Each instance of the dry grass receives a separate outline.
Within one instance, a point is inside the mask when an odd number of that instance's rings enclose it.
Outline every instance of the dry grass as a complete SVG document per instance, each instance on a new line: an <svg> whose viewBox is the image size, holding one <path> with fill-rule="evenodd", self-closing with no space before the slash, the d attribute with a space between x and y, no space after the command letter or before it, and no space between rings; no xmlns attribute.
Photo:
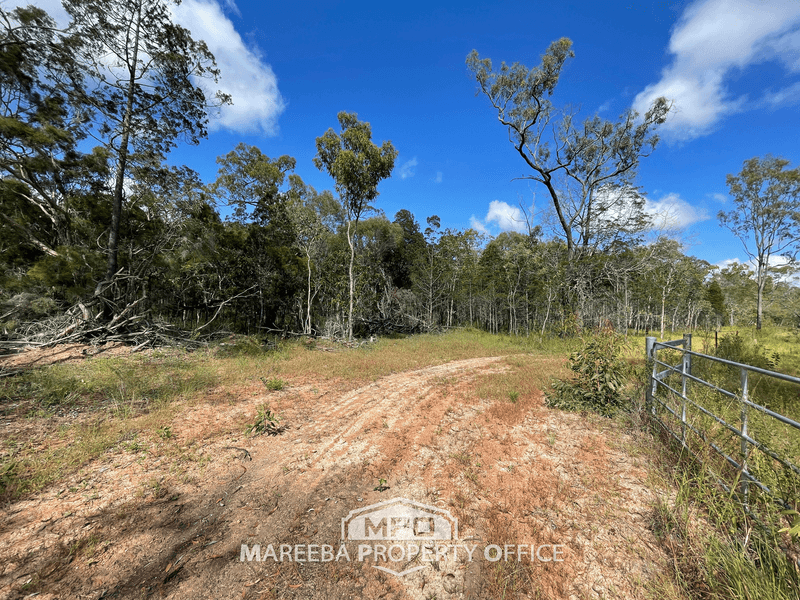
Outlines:
<svg viewBox="0 0 800 600"><path fill-rule="evenodd" d="M487 356L498 356L529 351L539 351L530 339L496 336L473 330L452 332L444 335L427 334L398 339L382 339L377 342L354 351L333 347L327 352L309 352L304 344L298 343L287 346L285 350L275 357L269 366L282 375L333 377L356 383L365 383L394 373L421 368L452 361ZM264 363L258 362L251 365L263 367Z"/></svg>
<svg viewBox="0 0 800 600"><path fill-rule="evenodd" d="M0 414L20 424L15 435L13 427L0 448L0 498L15 498L40 490L109 451L125 451L137 447L161 454L177 447L162 433L178 412L196 404L223 401L229 405L255 393L291 386L293 380L339 380L352 387L395 373L467 358L517 353L532 346L528 339L492 335L477 331L461 331L443 335L423 335L397 339L385 339L353 350L339 345L298 341L281 343L276 350L266 352L254 338L245 338L203 351L189 353L175 349L110 358L96 358L74 363L57 364L33 370L17 377L0 379ZM529 368L524 376L515 373L510 383L501 378L486 380L486 393L493 397L518 391L522 405L539 380Z"/></svg>
<svg viewBox="0 0 800 600"><path fill-rule="evenodd" d="M503 360L510 370L500 373L488 373L477 378L475 392L479 397L493 402L488 411L489 415L510 425L520 423L532 408L541 405L542 391L548 388L553 377L566 377L569 372L566 368L564 358L529 355L514 355Z"/></svg>

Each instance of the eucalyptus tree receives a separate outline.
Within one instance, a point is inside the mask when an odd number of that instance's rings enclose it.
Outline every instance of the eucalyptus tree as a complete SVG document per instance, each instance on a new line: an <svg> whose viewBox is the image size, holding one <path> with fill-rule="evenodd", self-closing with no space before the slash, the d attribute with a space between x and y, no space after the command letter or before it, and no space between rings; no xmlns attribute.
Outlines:
<svg viewBox="0 0 800 600"><path fill-rule="evenodd" d="M444 268L443 277L443 286L445 291L444 306L446 314L446 324L449 328L457 321L457 306L463 306L465 315L471 321L471 298L469 294L473 283L470 279L477 265L478 258L477 247L479 243L478 234L473 228L462 231L447 229L439 239L440 253Z"/></svg>
<svg viewBox="0 0 800 600"><path fill-rule="evenodd" d="M503 232L489 243L489 247L495 247L499 250L500 256L499 266L500 270L498 274L501 285L501 291L505 293L506 306L508 311L508 334L515 334L519 333L518 315L519 294L526 289L531 273L533 258L533 251L529 237L516 232ZM529 325L526 318L526 327Z"/></svg>
<svg viewBox="0 0 800 600"><path fill-rule="evenodd" d="M115 162L111 216L108 239L106 275L95 292L100 295L117 274L120 225L130 161L142 157L163 156L182 139L194 144L207 135L208 107L230 102L230 97L218 91L215 99L208 99L194 78L209 77L216 81L219 75L213 56L204 42L194 40L188 30L173 22L170 13L171 0L62 0L70 19L69 32L82 42L73 48L79 68L92 83L78 90L85 118L93 123L92 135L105 147Z"/></svg>
<svg viewBox="0 0 800 600"><path fill-rule="evenodd" d="M445 268L445 262L442 258L442 249L440 242L442 235L440 218L435 214L426 219L427 225L423 234L425 241L424 251L417 268L417 286L424 301L425 321L427 329L431 330L435 324L434 314L444 292L443 280Z"/></svg>
<svg viewBox="0 0 800 600"><path fill-rule="evenodd" d="M412 213L406 209L402 209L395 214L394 223L400 226L402 230L402 243L398 249L398 259L395 263L395 270L393 274L395 287L409 289L413 286L413 274L424 252L426 242L419 225Z"/></svg>
<svg viewBox="0 0 800 600"><path fill-rule="evenodd" d="M709 310L709 318L713 321L714 327L717 331L724 322L727 311L726 301L724 293L718 281L713 279L705 284L704 293L705 300L708 304Z"/></svg>
<svg viewBox="0 0 800 600"><path fill-rule="evenodd" d="M320 286L319 279L315 281L316 285L312 285L312 274L314 270L314 263L318 261L325 248L326 238L332 234L325 225L323 220L326 206L330 206L336 201L328 190L319 195L314 188L303 183L299 176L293 174L289 176L290 187L286 194L286 209L290 220L295 230L295 243L297 247L305 256L307 273L305 313L302 319L304 334L308 335L312 334L312 304Z"/></svg>
<svg viewBox="0 0 800 600"><path fill-rule="evenodd" d="M296 163L295 159L287 155L272 159L262 153L258 147L240 142L235 148L223 156L218 157L216 161L219 166L217 178L209 187L210 192L233 209L233 217L242 223L251 221L266 210L267 205L278 200L287 177L295 169Z"/></svg>
<svg viewBox="0 0 800 600"><path fill-rule="evenodd" d="M341 131L338 135L332 128L316 139L317 154L314 158L314 164L320 170L328 173L335 180L335 186L347 215L347 238L350 250L350 256L348 273L349 295L347 336L350 341L353 336L353 311L355 283L353 269L355 258L355 247L353 237L359 221L364 214L374 208L370 204L378 195L377 187L380 181L391 176L397 154L396 150L390 141L384 141L380 147L372 142L372 132L370 124L358 120L357 114L343 111L337 115Z"/></svg>
<svg viewBox="0 0 800 600"><path fill-rule="evenodd" d="M663 340L667 321L667 307L673 292L679 286L680 261L683 254L680 242L666 237L661 237L651 245L652 259L647 262L643 274L644 284L643 289L647 291L648 296L646 302L647 312L651 313L653 308L657 306L659 317L660 338Z"/></svg>
<svg viewBox="0 0 800 600"><path fill-rule="evenodd" d="M40 8L31 6L7 11L0 7L0 173L0 229L6 239L16 239L20 244L52 257L64 255L64 248L73 245L85 245L94 241L94 232L88 232L88 242L76 233L76 221L86 215L77 205L76 199L89 196L100 197L105 193L107 158L103 152L83 153L78 150L78 144L86 136L86 127L74 91L86 85L73 52L79 40L58 29L54 21Z"/></svg>
<svg viewBox="0 0 800 600"><path fill-rule="evenodd" d="M719 285L724 295L727 311L726 315L729 326L755 324L757 311L756 301L757 295L757 286L753 270L746 264L734 262L715 272L713 278Z"/></svg>
<svg viewBox="0 0 800 600"><path fill-rule="evenodd" d="M757 157L745 161L741 172L737 175L727 175L727 183L736 207L729 212L719 211L718 216L720 225L729 229L741 242L746 253L756 265L756 329L762 328L764 289L772 267L770 260L772 256L782 255L793 260L797 252L800 239L800 167L790 170L785 170L789 160L768 155L764 159Z"/></svg>
<svg viewBox="0 0 800 600"><path fill-rule="evenodd" d="M520 178L538 181L547 189L570 260L620 239L634 239L648 226L642 199L633 184L639 161L653 151L658 141L654 129L665 121L671 105L665 98L658 98L642 118L633 110L626 111L615 124L596 116L576 125L575 115L567 111L559 122L552 122L552 147L549 130L555 111L550 100L567 59L574 56L570 39L562 38L550 44L539 66L530 69L519 63L509 66L503 62L499 70L493 70L491 59L482 59L474 49L465 60L483 93L497 112L498 121L508 130L509 139L517 152L533 173Z"/></svg>

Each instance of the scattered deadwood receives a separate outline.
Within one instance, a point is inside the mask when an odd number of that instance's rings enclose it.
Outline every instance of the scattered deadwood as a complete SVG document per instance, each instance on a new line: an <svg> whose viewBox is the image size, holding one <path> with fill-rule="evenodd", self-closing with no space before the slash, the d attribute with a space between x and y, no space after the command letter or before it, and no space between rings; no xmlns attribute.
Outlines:
<svg viewBox="0 0 800 600"><path fill-rule="evenodd" d="M134 346L134 351L161 346L178 346L194 348L207 344L207 339L198 337L161 320L150 318L147 313L136 313L137 306L144 298L130 304L108 321L104 321L93 315L89 309L82 303L75 305L63 314L34 322L21 324L12 334L7 334L4 339L0 339L0 353L16 352L30 347L46 347L68 343L82 343L96 345L115 342Z"/></svg>
<svg viewBox="0 0 800 600"><path fill-rule="evenodd" d="M0 354L19 352L27 348L48 347L60 344L77 343L96 345L111 343L122 343L133 347L134 352L142 349L166 346L187 348L192 349L207 345L209 341L226 335L230 332L199 333L214 321L224 307L237 298L246 297L253 287L220 302L211 320L191 331L185 331L161 319L152 317L146 306L147 295L125 304L102 296L109 284L104 284L91 301L78 303L61 314L37 321L23 323L12 332L0 334ZM118 277L115 284L127 278Z"/></svg>
<svg viewBox="0 0 800 600"><path fill-rule="evenodd" d="M407 318L395 319L358 319L358 325L370 335L381 334L409 334L422 333L425 329L422 321L409 316Z"/></svg>

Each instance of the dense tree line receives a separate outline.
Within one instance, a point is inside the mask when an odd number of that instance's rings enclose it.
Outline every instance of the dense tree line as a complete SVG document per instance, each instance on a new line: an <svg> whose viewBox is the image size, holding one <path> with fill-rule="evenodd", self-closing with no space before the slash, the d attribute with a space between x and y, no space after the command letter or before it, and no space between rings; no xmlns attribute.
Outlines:
<svg viewBox="0 0 800 600"><path fill-rule="evenodd" d="M205 184L189 166L168 166L166 155L180 137L196 144L206 134L206 108L230 101L223 95L207 100L191 77L218 75L206 46L169 21L165 3L159 0L102 3L66 1L72 24L63 31L39 8L0 10L0 304L0 325L9 336L22 322L51 316L78 304L93 318L111 320L128 311L197 332L222 329L254 335L271 330L347 337L389 331L415 332L463 326L519 335L574 332L608 322L618 329L656 332L769 322L800 326L800 295L781 270L735 264L721 270L686 254L680 243L666 237L644 241L652 225L643 209L643 193L633 185L637 163L656 147L655 130L670 108L661 98L643 118L628 112L615 124L593 117L578 125L570 113L554 125L554 149L539 139L552 119L552 107L542 99L554 90L562 64L571 54L568 39L553 43L538 68L506 67L492 72L491 62L472 53L466 62L510 133L513 146L551 196L555 223L550 236L539 226L489 237L474 230L444 229L438 216L399 211L390 219L377 204L379 182L391 176L396 152L390 142L372 143L370 126L351 113L339 113L340 134L331 129L317 137L315 166L331 176L334 191L318 191L303 182L292 156L268 157L255 146L240 144L218 159L218 178ZM732 191L744 197L743 179L732 178ZM728 218L743 236L746 226Z"/></svg>

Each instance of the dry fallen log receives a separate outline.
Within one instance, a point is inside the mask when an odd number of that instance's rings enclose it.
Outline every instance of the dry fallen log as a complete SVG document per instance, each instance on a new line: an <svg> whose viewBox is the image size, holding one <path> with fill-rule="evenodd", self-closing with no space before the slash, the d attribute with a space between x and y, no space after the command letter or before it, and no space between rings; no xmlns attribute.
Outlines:
<svg viewBox="0 0 800 600"><path fill-rule="evenodd" d="M188 348L195 348L206 345L210 336L200 337L181 330L174 326L161 320L148 318L147 314L131 314L134 307L133 303L106 323L102 322L91 316L86 306L80 306L77 311L67 311L67 313L32 323L24 323L13 333L0 338L0 353L18 352L28 347L46 347L67 343L82 343L96 345L112 342L117 342L135 346L134 351L149 347L170 346L180 346Z"/></svg>

